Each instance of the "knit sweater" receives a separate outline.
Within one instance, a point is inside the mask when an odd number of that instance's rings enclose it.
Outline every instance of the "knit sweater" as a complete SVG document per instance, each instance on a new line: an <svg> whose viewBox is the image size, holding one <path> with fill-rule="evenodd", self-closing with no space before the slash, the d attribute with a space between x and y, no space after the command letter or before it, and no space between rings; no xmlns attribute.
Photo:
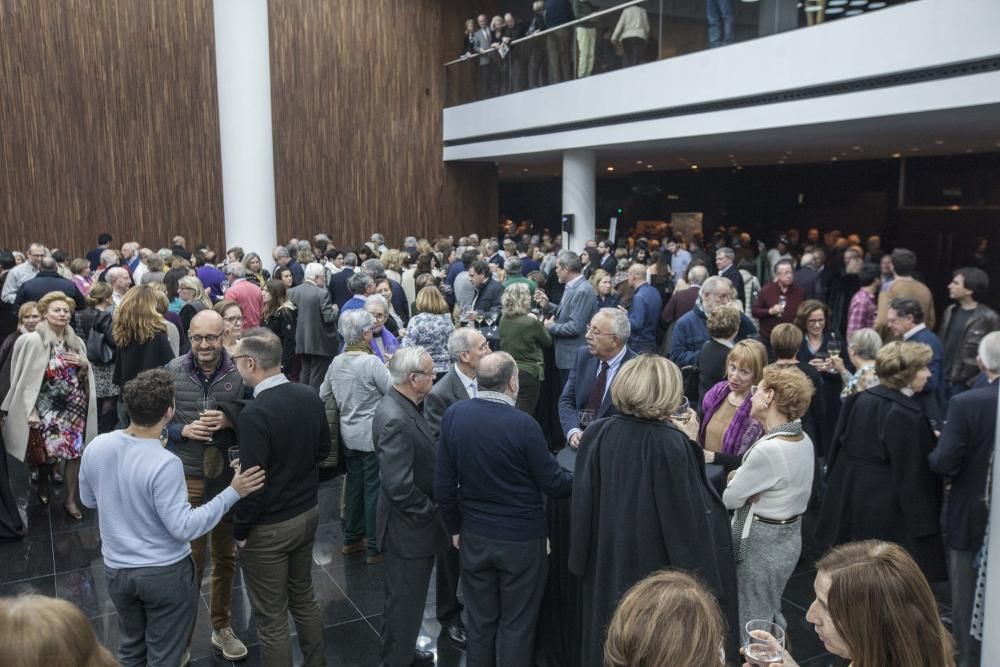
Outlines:
<svg viewBox="0 0 1000 667"><path fill-rule="evenodd" d="M81 499L85 506L99 509L102 552L106 566L116 569L165 566L178 562L190 554L190 541L209 532L239 499L238 493L231 486L201 507L190 506L181 460L163 448L159 440L135 438L122 430L97 436L83 451L79 482Z"/></svg>

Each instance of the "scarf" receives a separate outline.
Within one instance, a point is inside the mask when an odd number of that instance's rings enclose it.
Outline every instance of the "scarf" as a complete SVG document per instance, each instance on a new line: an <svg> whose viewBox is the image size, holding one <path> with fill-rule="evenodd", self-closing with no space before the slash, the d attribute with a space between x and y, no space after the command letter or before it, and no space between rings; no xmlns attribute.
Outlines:
<svg viewBox="0 0 1000 667"><path fill-rule="evenodd" d="M374 354L370 347L362 341L363 342L357 342L347 346L343 352L362 352L366 354Z"/></svg>

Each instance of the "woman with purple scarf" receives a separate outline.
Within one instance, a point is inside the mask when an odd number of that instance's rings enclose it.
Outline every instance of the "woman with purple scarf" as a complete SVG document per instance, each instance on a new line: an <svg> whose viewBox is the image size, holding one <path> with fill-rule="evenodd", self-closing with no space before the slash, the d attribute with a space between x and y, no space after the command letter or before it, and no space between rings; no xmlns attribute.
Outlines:
<svg viewBox="0 0 1000 667"><path fill-rule="evenodd" d="M364 309L375 318L375 323L370 346L372 351L383 363L387 363L390 358L399 346L397 338L384 326L389 314L389 306L385 298L378 294L374 294L367 297Z"/></svg>
<svg viewBox="0 0 1000 667"><path fill-rule="evenodd" d="M743 453L763 434L762 426L751 415L751 390L760 380L767 362L767 354L763 345L757 340L745 340L736 344L726 358L726 379L717 383L706 393L702 403L703 415L697 441L704 447L705 463L714 463L722 466L728 472L739 468Z"/></svg>

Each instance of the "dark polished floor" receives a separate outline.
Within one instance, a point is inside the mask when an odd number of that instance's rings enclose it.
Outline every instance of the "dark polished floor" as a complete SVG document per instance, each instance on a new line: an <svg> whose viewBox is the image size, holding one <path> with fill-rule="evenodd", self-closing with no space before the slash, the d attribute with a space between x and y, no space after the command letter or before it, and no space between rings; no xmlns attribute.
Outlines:
<svg viewBox="0 0 1000 667"><path fill-rule="evenodd" d="M96 513L88 510L80 523L69 518L62 510L62 487L55 487L49 508L41 505L29 487L27 469L21 464L8 457L12 488L27 516L30 533L20 542L0 544L0 596L32 591L67 599L80 607L89 616L101 641L114 652L118 646L117 616L105 588ZM383 600L380 565L366 566L363 554L341 557L342 536L337 515L341 478L322 483L320 494L320 521L314 552L314 584L324 623L329 665L377 665ZM813 565L819 554L806 546L800 566L786 588L784 603L791 652L802 666L838 666L846 664L827 654L803 616L812 599ZM249 657L236 665L260 665L255 626L241 574L237 572L233 605L233 629L249 648ZM423 648L437 652L439 666L464 665L464 656L441 637L434 610L434 588L431 584L419 641ZM211 645L206 575L192 650L192 665L230 665ZM296 646L296 665L302 659Z"/></svg>

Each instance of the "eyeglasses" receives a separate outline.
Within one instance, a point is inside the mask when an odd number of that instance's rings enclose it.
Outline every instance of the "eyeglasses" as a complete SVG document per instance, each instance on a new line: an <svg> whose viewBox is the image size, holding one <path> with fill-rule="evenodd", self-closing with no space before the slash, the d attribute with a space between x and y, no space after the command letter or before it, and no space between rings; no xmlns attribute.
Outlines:
<svg viewBox="0 0 1000 667"><path fill-rule="evenodd" d="M252 355L242 354L240 355L233 355L229 358L235 362L236 360L244 358L253 359Z"/></svg>
<svg viewBox="0 0 1000 667"><path fill-rule="evenodd" d="M219 341L224 336L220 335L195 335L189 336L190 342L196 345L203 343L201 342L215 343Z"/></svg>
<svg viewBox="0 0 1000 667"><path fill-rule="evenodd" d="M436 374L432 372L416 371L412 372L413 375L422 375L432 377L434 377Z"/></svg>
<svg viewBox="0 0 1000 667"><path fill-rule="evenodd" d="M372 313L373 316L376 321L382 321L386 319L387 315L383 313L379 313L379 314Z"/></svg>
<svg viewBox="0 0 1000 667"><path fill-rule="evenodd" d="M595 336L606 335L613 336L616 334L607 332L602 332L594 327L588 326L585 333Z"/></svg>
<svg viewBox="0 0 1000 667"><path fill-rule="evenodd" d="M231 316L223 318L225 322L232 324L238 323L242 323L245 319L241 316Z"/></svg>

